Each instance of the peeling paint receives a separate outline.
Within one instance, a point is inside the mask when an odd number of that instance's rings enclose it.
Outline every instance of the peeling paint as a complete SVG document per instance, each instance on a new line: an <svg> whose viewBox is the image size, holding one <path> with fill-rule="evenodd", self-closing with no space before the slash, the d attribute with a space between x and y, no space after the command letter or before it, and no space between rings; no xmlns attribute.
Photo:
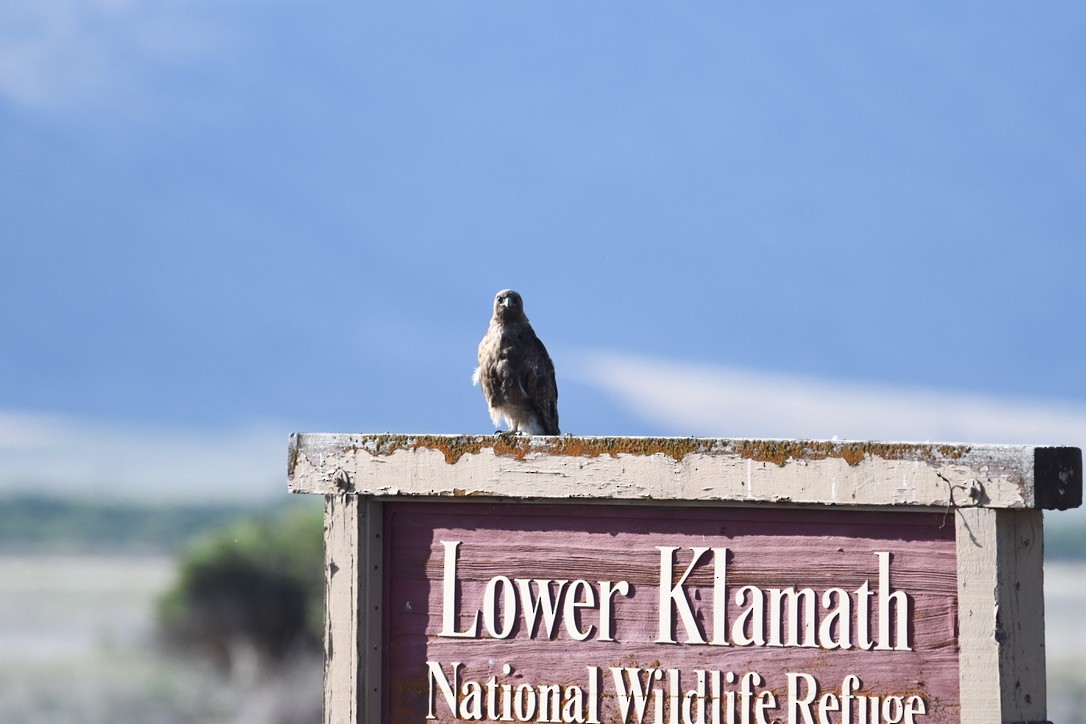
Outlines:
<svg viewBox="0 0 1086 724"><path fill-rule="evenodd" d="M547 498L587 497L614 500L702 500L748 502L937 506L979 505L983 507L1061 509L1081 505L1081 452L1078 448L871 441L773 440L710 438L398 434L298 434L291 437L289 484L292 492L410 497L417 496ZM987 499L966 499L966 492L981 485Z"/></svg>
<svg viewBox="0 0 1086 724"><path fill-rule="evenodd" d="M532 453L576 457L591 457L628 455L639 456L664 455L680 463L690 454L733 454L749 460L782 466L789 462L807 461L840 458L853 467L871 456L891 460L913 460L928 463L960 459L970 451L970 446L896 443L783 440L725 440L694 438L624 437L584 437L566 436L550 438L507 435L480 436L406 435L381 434L365 437L361 443L345 448L349 453L363 450L376 457L389 456L401 450L431 449L441 452L447 464L455 464L465 455L476 455L488 448L497 456L522 461Z"/></svg>

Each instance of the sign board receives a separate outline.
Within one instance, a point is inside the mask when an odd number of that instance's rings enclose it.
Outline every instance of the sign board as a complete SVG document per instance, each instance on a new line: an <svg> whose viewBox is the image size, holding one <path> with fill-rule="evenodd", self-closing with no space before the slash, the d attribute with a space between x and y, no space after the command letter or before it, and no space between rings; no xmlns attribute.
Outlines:
<svg viewBox="0 0 1086 724"><path fill-rule="evenodd" d="M692 724L1025 722L1045 720L1042 510L1081 504L1081 452L1072 448L677 439L299 435L290 442L291 489L327 495L328 614L326 722L486 721Z"/></svg>

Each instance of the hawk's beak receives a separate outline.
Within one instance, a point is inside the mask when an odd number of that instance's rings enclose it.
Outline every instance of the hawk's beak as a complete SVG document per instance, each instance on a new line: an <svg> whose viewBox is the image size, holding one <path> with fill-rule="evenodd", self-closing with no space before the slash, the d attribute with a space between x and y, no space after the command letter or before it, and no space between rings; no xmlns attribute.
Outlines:
<svg viewBox="0 0 1086 724"><path fill-rule="evenodd" d="M507 297L502 300L501 304L505 307L510 307L512 304L512 300Z"/></svg>

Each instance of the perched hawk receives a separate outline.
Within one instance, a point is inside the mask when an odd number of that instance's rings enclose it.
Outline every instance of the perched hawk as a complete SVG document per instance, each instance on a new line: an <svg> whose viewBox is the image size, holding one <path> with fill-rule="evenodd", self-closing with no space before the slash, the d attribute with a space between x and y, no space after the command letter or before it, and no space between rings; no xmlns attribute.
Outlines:
<svg viewBox="0 0 1086 724"><path fill-rule="evenodd" d="M473 376L473 383L481 384L493 423L500 426L503 417L511 431L532 435L560 435L554 366L543 343L539 340L524 313L522 297L516 291L502 290L495 296L493 316L488 330L478 348L478 366Z"/></svg>

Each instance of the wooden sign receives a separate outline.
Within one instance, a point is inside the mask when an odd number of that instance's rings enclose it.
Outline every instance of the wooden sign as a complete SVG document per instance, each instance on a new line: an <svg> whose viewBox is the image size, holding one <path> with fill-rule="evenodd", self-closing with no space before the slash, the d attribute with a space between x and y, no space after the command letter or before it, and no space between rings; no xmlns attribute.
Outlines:
<svg viewBox="0 0 1086 724"><path fill-rule="evenodd" d="M1042 510L1081 504L1081 455L1078 449L724 440L301 435L291 438L291 489L327 495L328 616L326 722L480 721L693 724L988 722L1045 720Z"/></svg>

